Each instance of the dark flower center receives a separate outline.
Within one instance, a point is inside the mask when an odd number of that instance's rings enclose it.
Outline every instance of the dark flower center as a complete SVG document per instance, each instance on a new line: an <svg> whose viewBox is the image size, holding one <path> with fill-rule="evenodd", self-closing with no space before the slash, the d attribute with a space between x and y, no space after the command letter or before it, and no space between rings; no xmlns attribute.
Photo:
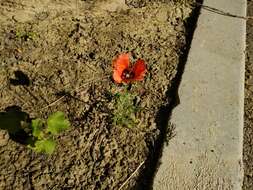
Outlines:
<svg viewBox="0 0 253 190"><path fill-rule="evenodd" d="M134 78L134 73L131 71L127 69L125 69L122 74L122 79L129 79Z"/></svg>

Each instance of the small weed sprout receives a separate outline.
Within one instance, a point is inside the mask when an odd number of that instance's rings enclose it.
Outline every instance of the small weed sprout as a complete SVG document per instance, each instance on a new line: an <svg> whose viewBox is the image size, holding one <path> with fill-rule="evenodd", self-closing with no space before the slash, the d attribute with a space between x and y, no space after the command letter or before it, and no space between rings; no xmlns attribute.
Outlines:
<svg viewBox="0 0 253 190"><path fill-rule="evenodd" d="M17 31L16 34L16 38L18 39L22 39L26 41L30 40L34 40L36 37L37 36L35 32L27 32Z"/></svg>
<svg viewBox="0 0 253 190"><path fill-rule="evenodd" d="M136 113L138 109L137 108L134 104L134 100L135 96L127 92L122 92L124 93L118 93L115 95L116 99L115 106L116 107L113 113L113 122L114 124L131 128L135 126L137 124Z"/></svg>
<svg viewBox="0 0 253 190"><path fill-rule="evenodd" d="M32 140L28 143L28 147L40 153L41 152L48 154L52 154L54 152L56 145L56 141L55 143L54 136L55 136L66 130L70 127L70 123L65 117L63 112L56 112L54 113L48 117L47 121L45 121L40 119L36 119L32 120L31 124L32 132Z"/></svg>

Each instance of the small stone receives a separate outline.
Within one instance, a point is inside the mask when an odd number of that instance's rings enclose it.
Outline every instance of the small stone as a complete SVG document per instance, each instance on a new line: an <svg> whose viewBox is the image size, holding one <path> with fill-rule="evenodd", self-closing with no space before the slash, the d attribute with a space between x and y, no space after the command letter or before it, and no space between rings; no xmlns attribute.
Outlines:
<svg viewBox="0 0 253 190"><path fill-rule="evenodd" d="M80 98L81 96L82 101L87 102L89 102L90 98L90 94L84 91L80 93Z"/></svg>
<svg viewBox="0 0 253 190"><path fill-rule="evenodd" d="M247 81L248 86L249 85L253 85L253 77L251 75Z"/></svg>
<svg viewBox="0 0 253 190"><path fill-rule="evenodd" d="M252 93L253 91L253 85L251 86L249 86L249 89Z"/></svg>
<svg viewBox="0 0 253 190"><path fill-rule="evenodd" d="M7 131L3 130L0 130L0 147L7 145L9 139L9 135Z"/></svg>

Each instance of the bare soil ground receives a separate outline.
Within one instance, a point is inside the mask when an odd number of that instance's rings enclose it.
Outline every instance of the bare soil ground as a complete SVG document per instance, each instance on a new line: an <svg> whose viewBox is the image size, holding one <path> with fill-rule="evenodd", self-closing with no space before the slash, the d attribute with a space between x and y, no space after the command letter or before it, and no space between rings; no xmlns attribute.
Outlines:
<svg viewBox="0 0 253 190"><path fill-rule="evenodd" d="M177 72L178 63L186 42L186 21L192 11L187 2L179 1L156 1L106 0L66 1L18 0L0 0L0 128L4 129L3 122L5 117L16 116L10 119L15 123L23 122L32 118L47 118L52 112L63 111L71 121L71 129L57 137L58 146L56 151L51 155L38 154L27 148L24 144L24 136L8 134L5 130L0 130L0 189L85 189L89 190L106 189L119 189L140 164L146 161L150 150L157 139L160 131L156 119L161 107L170 103L172 98L167 96ZM147 64L147 74L144 81L127 86L115 84L111 78L112 74L112 60L121 52L131 52L132 59L143 58ZM132 98L129 103L138 109L131 122L131 127L117 125L113 122L119 111L118 95L127 92ZM130 189L135 187L141 168L132 179L123 188Z"/></svg>
<svg viewBox="0 0 253 190"><path fill-rule="evenodd" d="M243 151L244 169L244 180L243 189L245 190L249 190L253 189L253 116L253 63L253 20L248 20L247 23L247 48L246 53L247 51L246 64L245 85L245 107L244 114L245 112L244 121L244 147ZM253 1L249 0L248 1L248 9L247 13L249 17L253 15Z"/></svg>

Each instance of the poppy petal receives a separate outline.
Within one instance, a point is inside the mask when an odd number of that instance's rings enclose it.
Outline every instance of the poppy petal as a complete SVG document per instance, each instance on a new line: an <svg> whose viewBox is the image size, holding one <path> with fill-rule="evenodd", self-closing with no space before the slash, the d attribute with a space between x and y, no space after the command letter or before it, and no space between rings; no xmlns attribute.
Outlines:
<svg viewBox="0 0 253 190"><path fill-rule="evenodd" d="M121 83L122 82L122 78L120 74L119 73L114 71L113 76L114 81L117 83Z"/></svg>
<svg viewBox="0 0 253 190"><path fill-rule="evenodd" d="M121 83L122 81L122 77L123 71L129 67L130 63L129 58L129 54L122 54L117 57L119 58L116 58L113 62L113 79L116 81L114 82Z"/></svg>
<svg viewBox="0 0 253 190"><path fill-rule="evenodd" d="M134 76L134 78L132 79L137 80L143 80L146 70L146 65L144 61L140 59L139 58L133 67L132 72L133 70Z"/></svg>

